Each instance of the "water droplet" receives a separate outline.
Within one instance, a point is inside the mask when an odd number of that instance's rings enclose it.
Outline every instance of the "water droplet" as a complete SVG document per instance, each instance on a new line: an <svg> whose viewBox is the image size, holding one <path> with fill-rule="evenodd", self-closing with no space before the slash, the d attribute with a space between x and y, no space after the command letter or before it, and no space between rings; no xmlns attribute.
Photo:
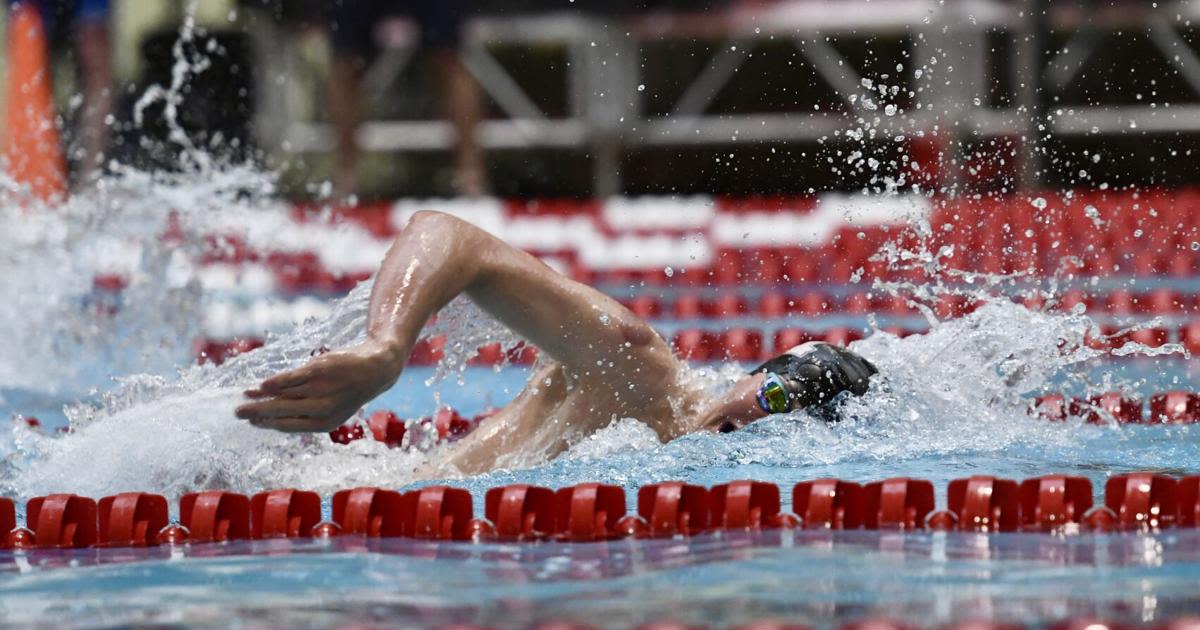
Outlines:
<svg viewBox="0 0 1200 630"><path fill-rule="evenodd" d="M637 87L637 91L640 92L644 92L645 90L645 85L643 84L639 84Z"/></svg>
<svg viewBox="0 0 1200 630"><path fill-rule="evenodd" d="M674 276L674 271L672 267L668 266L668 267L664 268L664 275L669 278Z"/></svg>
<svg viewBox="0 0 1200 630"><path fill-rule="evenodd" d="M1032 206L1040 210L1044 210L1047 206L1047 203L1045 199L1041 197L1037 197L1030 202Z"/></svg>

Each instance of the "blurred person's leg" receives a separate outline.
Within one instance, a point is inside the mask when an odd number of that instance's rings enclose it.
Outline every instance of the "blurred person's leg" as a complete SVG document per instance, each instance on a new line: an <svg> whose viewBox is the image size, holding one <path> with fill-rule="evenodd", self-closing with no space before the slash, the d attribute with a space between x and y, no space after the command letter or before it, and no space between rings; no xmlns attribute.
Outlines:
<svg viewBox="0 0 1200 630"><path fill-rule="evenodd" d="M446 118L452 123L455 135L455 165L454 188L459 194L471 196L488 194L489 186L484 152L478 138L478 127L484 116L484 108L482 90L455 50L437 50L432 61L440 80Z"/></svg>
<svg viewBox="0 0 1200 630"><path fill-rule="evenodd" d="M329 86L329 111L335 133L335 144L333 184L337 197L347 197L358 193L358 170L360 151L357 141L357 133L363 117L363 102L361 86L367 62L375 53L375 25L382 16L386 0L334 0L330 3L329 30L333 56Z"/></svg>
<svg viewBox="0 0 1200 630"><path fill-rule="evenodd" d="M484 151L478 139L478 127L484 116L484 102L482 90L463 62L459 50L463 24L471 3L463 0L412 0L408 5L413 16L419 23L423 45L430 50L432 68L438 77L444 115L453 126L455 137L454 149L455 161L454 188L458 194L473 196L486 194L489 188Z"/></svg>
<svg viewBox="0 0 1200 630"><path fill-rule="evenodd" d="M85 183L90 182L103 167L104 157L109 147L110 136L109 123L113 108L113 72L109 25L109 0L80 0L75 18L75 32L76 58L82 78L83 104L79 125L81 144L83 150L78 181Z"/></svg>

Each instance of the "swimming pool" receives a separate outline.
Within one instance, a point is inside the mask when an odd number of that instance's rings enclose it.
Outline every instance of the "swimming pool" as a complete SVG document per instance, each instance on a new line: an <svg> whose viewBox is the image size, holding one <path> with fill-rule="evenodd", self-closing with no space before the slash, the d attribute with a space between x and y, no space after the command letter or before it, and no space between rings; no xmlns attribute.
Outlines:
<svg viewBox="0 0 1200 630"><path fill-rule="evenodd" d="M1077 534L771 530L593 543L471 543L357 538L244 541L176 548L0 551L0 607L7 622L86 627L146 624L259 627L428 627L460 622L512 629L546 621L570 621L613 628L666 619L705 627L726 627L770 617L821 626L881 615L926 627L977 618L1035 624L1073 617L1097 616L1124 622L1156 623L1200 610L1200 530L1176 529L1154 534ZM1154 426L1055 423L1032 417L950 418L933 414L927 419L904 417L853 419L831 426L780 417L728 436L694 435L661 446L641 424L621 423L550 463L449 482L472 491L479 516L487 488L517 483L561 487L588 481L624 486L632 511L638 486L673 479L708 486L739 479L763 480L783 487L783 509L790 509L790 486L798 481L829 477L862 481L903 476L932 480L943 508L948 480L982 474L1017 480L1055 472L1089 477L1099 497L1106 477L1130 470L1192 473L1200 451L1194 425ZM522 384L526 370L473 367L462 373L463 386L426 388L436 368L411 368L403 383L372 405L412 417L427 414L439 389L439 402L473 414ZM100 493L140 477L163 488L172 448L187 448L166 438L161 458L141 460L128 443L111 451L130 453L124 464L99 464L111 452L104 448L61 479L75 479L72 491ZM225 486L246 492L286 485L324 490L363 484L396 487L384 480L395 471L371 472L361 456L322 460L323 468L340 461L348 470L319 472L313 466L277 485L247 469L231 473ZM1122 366L1126 373L1153 376L1149 388L1172 372L1191 379L1190 361L1134 360ZM358 446L322 445L316 456Z"/></svg>
<svg viewBox="0 0 1200 630"><path fill-rule="evenodd" d="M1200 610L1200 539L1192 528L1145 534L1076 534L768 530L681 538L580 543L425 542L403 539L272 540L158 549L0 550L0 610L6 623L41 623L55 627L151 624L242 627L433 626L456 622L515 628L542 621L566 620L613 628L666 619L719 628L769 616L825 627L881 614L923 626L980 618L1034 625L1093 614L1124 622L1155 623ZM136 179L102 203L81 199L62 222L45 216L9 249L16 268L45 271L6 275L0 324L26 361L4 363L1 412L38 416L46 433L18 425L0 444L2 494L23 500L64 490L96 498L133 490L165 494L177 519L179 495L209 488L245 493L291 487L320 493L328 519L332 493L351 487L413 488L415 466L438 455L438 448L392 449L371 439L336 445L324 435L293 436L252 429L231 416L243 388L320 348L349 345L361 334L369 282L337 301L274 302L284 279L324 282L303 257L287 257L274 285L246 298L247 270L234 283L216 284L201 272L239 257L238 249L281 240L339 244L326 259L341 260L387 243L353 225L299 226L274 202L218 195L194 183L153 185ZM693 286L602 280L623 300L649 295L674 315L653 320L666 339L699 329L720 337L732 329L762 333L765 342L784 329L928 331L904 336L878 331L853 346L881 367L885 380L865 398L843 403L843 421L829 426L800 414L768 419L730 435L691 435L662 445L642 423L625 418L550 460L527 452L496 473L446 481L471 493L479 517L487 489L516 483L556 488L594 481L622 487L631 513L639 487L672 479L706 487L750 478L779 486L787 511L795 483L826 477L861 482L900 477L930 480L944 509L948 482L981 474L1019 481L1051 473L1087 477L1099 504L1110 476L1146 469L1179 477L1196 474L1200 453L1195 424L1160 425L1044 419L1028 413L1033 399L1056 392L1084 399L1115 391L1143 402L1163 390L1194 391L1200 366L1177 345L1138 346L1132 356L1118 356L1093 344L1095 328L1128 323L1114 309L1037 308L1009 295L1037 283L1030 277L986 276L919 281L896 274L897 289L929 305L950 289L987 299L977 308L932 324L906 306L902 312L850 306L868 287L837 283L764 281ZM448 335L442 364L410 366L398 384L368 407L416 419L446 404L470 416L508 400L523 386L529 367L467 366L479 345L516 342L467 303L455 303L430 332ZM277 329L263 348L217 365L189 365L198 328L232 320L272 321L277 306L300 310L312 317ZM1193 296L1197 287L1188 277L1103 277L1041 284L1050 298L1085 287L1102 295L1160 290ZM764 316L772 291L824 291L842 307ZM685 299L730 296L761 305L723 316L681 317ZM750 362L697 361L694 380L702 388L725 388ZM120 292L89 279L114 251L135 270ZM228 241L219 256L197 243L252 216L245 242ZM188 197L177 240L162 239L161 206ZM1190 302L1155 322L1175 340L1195 315ZM28 312L62 312L49 327ZM70 415L71 434L54 434ZM495 203L476 214L495 217Z"/></svg>

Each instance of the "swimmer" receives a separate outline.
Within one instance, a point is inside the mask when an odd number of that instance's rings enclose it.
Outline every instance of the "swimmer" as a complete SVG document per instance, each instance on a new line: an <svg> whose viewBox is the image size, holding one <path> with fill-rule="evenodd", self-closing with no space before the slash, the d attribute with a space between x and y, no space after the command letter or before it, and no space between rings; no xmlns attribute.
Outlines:
<svg viewBox="0 0 1200 630"><path fill-rule="evenodd" d="M464 221L439 212L416 213L393 243L378 273L369 304L366 340L360 345L316 356L302 367L272 376L244 394L249 400L235 413L257 427L289 432L327 432L339 426L397 381L426 321L453 298L464 293L484 311L537 346L543 359L523 391L511 402L454 445L433 474L472 474L545 461L620 418L635 418L652 428L664 442L695 431L730 432L771 414L822 407L843 392L865 394L876 368L853 352L823 343L803 344L761 365L717 397L688 386L688 368L650 326L606 294L557 273L533 256Z"/></svg>

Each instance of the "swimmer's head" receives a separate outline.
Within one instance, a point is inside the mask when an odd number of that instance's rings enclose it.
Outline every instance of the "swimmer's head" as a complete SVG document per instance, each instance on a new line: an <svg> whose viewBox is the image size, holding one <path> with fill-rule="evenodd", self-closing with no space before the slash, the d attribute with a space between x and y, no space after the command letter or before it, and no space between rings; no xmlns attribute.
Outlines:
<svg viewBox="0 0 1200 630"><path fill-rule="evenodd" d="M704 420L704 428L711 431L730 432L768 415L824 406L844 391L861 396L868 390L870 377L878 370L866 359L846 349L819 342L810 342L795 347L761 365L739 381Z"/></svg>

